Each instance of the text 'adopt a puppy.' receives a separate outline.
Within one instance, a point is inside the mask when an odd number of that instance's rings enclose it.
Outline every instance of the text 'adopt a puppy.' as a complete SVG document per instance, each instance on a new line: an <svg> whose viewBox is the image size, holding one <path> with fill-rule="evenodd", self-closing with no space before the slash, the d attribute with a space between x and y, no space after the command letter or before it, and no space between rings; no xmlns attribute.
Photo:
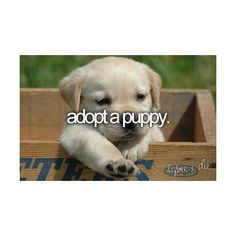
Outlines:
<svg viewBox="0 0 236 236"><path fill-rule="evenodd" d="M145 125L149 124L150 127L153 127L153 125L157 125L158 127L162 128L165 123L170 123L167 119L167 113L162 114L157 112L151 113L146 112L138 113L132 113L128 112L120 114L116 112L109 113L105 110L102 112L88 112L84 109L83 108L82 112L74 113L76 112L69 112L67 115L67 123L70 124L93 124L95 128L96 126L100 124L109 124L107 123L116 124L121 124L123 128L130 124L139 124L141 128Z"/></svg>

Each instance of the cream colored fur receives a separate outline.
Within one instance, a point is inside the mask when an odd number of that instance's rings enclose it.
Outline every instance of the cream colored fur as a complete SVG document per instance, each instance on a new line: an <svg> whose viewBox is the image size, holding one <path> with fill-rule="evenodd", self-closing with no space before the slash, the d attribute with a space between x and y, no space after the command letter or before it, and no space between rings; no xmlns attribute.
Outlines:
<svg viewBox="0 0 236 236"><path fill-rule="evenodd" d="M143 64L130 59L118 57L108 57L93 61L85 66L77 69L61 81L60 86L61 95L71 108L74 111L78 112L82 110L97 112L105 109L109 112L117 112L121 114L124 112L131 112L135 113L156 111L159 107L159 101L161 82L159 75L147 66ZM101 124L96 128L90 125L70 125L66 124L61 135L61 143L70 155L74 156L79 160L92 169L107 176L116 175L126 177L130 175L136 175L140 172L135 164L137 160L141 159L146 155L150 142L155 141L165 141L162 133L157 126L150 128L147 124L144 128L138 127L133 134L127 135L121 125L117 124ZM101 106L95 102L108 97L110 103ZM137 94L144 94L146 98L140 102L137 98ZM112 171L106 166L112 165ZM120 171L124 165L126 171ZM131 173L127 173L129 169Z"/></svg>

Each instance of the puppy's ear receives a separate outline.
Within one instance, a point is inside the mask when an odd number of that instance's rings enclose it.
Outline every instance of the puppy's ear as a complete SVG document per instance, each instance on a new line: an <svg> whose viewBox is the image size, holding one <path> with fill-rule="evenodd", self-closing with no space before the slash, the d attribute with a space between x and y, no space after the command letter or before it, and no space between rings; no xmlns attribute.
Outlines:
<svg viewBox="0 0 236 236"><path fill-rule="evenodd" d="M62 97L65 101L72 109L73 111L78 112L79 110L80 101L81 93L84 81L84 78L82 73L79 69L74 71L71 74L64 78L60 81L60 92Z"/></svg>
<svg viewBox="0 0 236 236"><path fill-rule="evenodd" d="M151 89L150 91L152 100L152 109L154 110L158 110L160 107L160 100L159 102L160 96L160 92L162 84L161 79L159 74L158 74L154 71L151 68L147 67L147 70L150 83Z"/></svg>

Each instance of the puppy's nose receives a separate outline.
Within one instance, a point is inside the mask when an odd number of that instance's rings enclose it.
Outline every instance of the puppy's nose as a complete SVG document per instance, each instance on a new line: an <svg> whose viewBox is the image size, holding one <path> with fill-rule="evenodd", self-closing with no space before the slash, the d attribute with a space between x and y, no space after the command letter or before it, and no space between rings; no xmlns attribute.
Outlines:
<svg viewBox="0 0 236 236"><path fill-rule="evenodd" d="M130 121L127 119L124 120L127 122L124 122L124 127L123 124L123 120L121 117L120 122L120 123L124 129L129 130L134 130L136 128L136 124L131 121Z"/></svg>
<svg viewBox="0 0 236 236"><path fill-rule="evenodd" d="M127 130L134 130L136 126L133 122L128 122L130 123L126 123L124 128Z"/></svg>

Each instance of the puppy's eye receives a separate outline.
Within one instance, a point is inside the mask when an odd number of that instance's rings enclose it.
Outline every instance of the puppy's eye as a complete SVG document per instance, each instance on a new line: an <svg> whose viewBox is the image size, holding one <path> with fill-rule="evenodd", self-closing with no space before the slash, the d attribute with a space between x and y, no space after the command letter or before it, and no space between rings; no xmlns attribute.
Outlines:
<svg viewBox="0 0 236 236"><path fill-rule="evenodd" d="M137 94L137 100L139 101L143 101L145 99L145 95L143 94Z"/></svg>
<svg viewBox="0 0 236 236"><path fill-rule="evenodd" d="M101 99L96 99L95 101L98 105L103 106L103 105L107 105L111 104L111 100L108 98L105 98Z"/></svg>

